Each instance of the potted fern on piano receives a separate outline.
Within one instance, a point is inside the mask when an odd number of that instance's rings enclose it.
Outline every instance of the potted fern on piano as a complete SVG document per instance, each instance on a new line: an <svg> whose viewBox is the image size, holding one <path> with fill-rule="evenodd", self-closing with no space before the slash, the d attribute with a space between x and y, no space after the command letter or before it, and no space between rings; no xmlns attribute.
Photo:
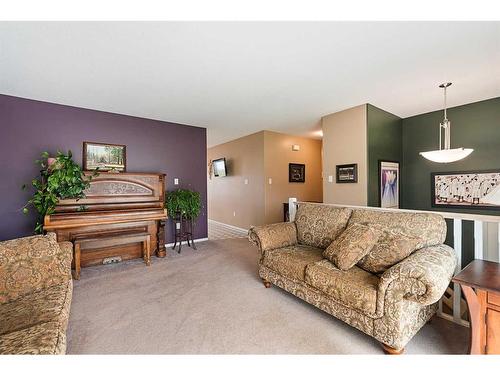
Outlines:
<svg viewBox="0 0 500 375"><path fill-rule="evenodd" d="M44 216L55 213L55 208L60 199L80 199L85 197L84 191L89 187L90 181L94 176L98 175L97 169L91 176L85 176L80 166L73 161L71 150L67 154L58 151L55 157L50 157L49 152L43 152L40 159L35 161L40 167L40 177L32 179L31 184L36 190L23 208L24 214L28 214L30 206L37 211L37 219L34 231L38 234L43 233ZM85 206L81 206L79 210L84 210ZM26 189L26 185L23 185L22 189Z"/></svg>

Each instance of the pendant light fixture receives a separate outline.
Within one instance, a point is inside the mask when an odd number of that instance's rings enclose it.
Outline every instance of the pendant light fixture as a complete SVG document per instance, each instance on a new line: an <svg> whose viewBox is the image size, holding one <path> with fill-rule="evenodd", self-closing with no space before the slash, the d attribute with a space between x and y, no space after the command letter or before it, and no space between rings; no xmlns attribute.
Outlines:
<svg viewBox="0 0 500 375"><path fill-rule="evenodd" d="M463 147L451 149L451 123L447 117L447 105L446 98L447 88L453 83L444 83L438 86L444 89L444 119L439 125L439 150L423 152L420 152L420 155L431 161L439 163L447 163L460 160L466 157L472 153L474 149L468 148L463 148ZM443 130L444 132L444 140L443 137Z"/></svg>

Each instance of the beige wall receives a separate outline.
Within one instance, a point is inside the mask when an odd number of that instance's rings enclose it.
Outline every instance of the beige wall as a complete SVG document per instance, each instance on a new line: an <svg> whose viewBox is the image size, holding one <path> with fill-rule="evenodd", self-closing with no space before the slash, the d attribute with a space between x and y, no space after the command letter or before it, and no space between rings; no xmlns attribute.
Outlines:
<svg viewBox="0 0 500 375"><path fill-rule="evenodd" d="M359 205L367 206L367 110L366 105L361 105L322 117L323 143L323 202L328 203ZM350 164L353 163L358 163L358 183L339 183L335 183L336 165L341 164ZM333 182L329 182L329 176L333 176Z"/></svg>
<svg viewBox="0 0 500 375"><path fill-rule="evenodd" d="M265 186L265 198L266 202L265 209L265 219L266 223L278 222L283 220L283 203L288 201L288 197L295 197L300 201L322 201L321 154L321 140L312 139L268 131L265 131L264 143L265 163L265 173L266 177ZM305 183L290 183L288 180L288 163L300 163L306 165L305 174ZM300 147L300 151L292 151L292 145L297 143ZM269 184L269 178L272 178L272 184Z"/></svg>
<svg viewBox="0 0 500 375"><path fill-rule="evenodd" d="M208 149L208 160L226 157L228 168L228 177L214 177L208 180L208 215L209 219L246 229L253 225L259 225L282 221L283 217L283 203L288 201L288 197L295 197L301 200L322 201L321 162L321 141L267 131L257 133L228 142ZM306 183L288 183L288 163L301 163L306 164ZM300 144L300 151L292 151L292 144ZM269 178L273 180L269 185ZM244 184L247 179L249 184Z"/></svg>
<svg viewBox="0 0 500 375"><path fill-rule="evenodd" d="M264 225L264 204L265 200L264 183L264 131L240 138L208 149L207 159L212 160L222 157L226 158L228 173L227 177L213 177L208 180L208 218L217 221L246 229L253 225ZM249 184L244 184L247 179Z"/></svg>

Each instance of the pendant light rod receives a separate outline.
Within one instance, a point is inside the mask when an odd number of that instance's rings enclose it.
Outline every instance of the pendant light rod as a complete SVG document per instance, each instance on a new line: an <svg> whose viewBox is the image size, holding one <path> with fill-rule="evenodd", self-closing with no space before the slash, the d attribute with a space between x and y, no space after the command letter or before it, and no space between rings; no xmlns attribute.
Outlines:
<svg viewBox="0 0 500 375"><path fill-rule="evenodd" d="M439 85L439 87L444 89L444 117L443 122L440 123L439 130L439 150L449 150L451 147L451 123L447 117L447 88L453 83L448 82ZM444 128L444 146L442 139L442 132Z"/></svg>

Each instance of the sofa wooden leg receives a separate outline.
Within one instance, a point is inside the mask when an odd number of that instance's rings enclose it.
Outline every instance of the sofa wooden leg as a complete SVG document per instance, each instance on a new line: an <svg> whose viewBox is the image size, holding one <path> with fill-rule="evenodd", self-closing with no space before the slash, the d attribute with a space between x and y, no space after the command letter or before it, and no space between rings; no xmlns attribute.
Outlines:
<svg viewBox="0 0 500 375"><path fill-rule="evenodd" d="M266 289L267 288L271 288L271 282L268 281L263 279L263 283Z"/></svg>
<svg viewBox="0 0 500 375"><path fill-rule="evenodd" d="M404 353L404 348L400 349L395 349L391 347L384 344L382 344L383 349L385 354L394 355L400 355Z"/></svg>

